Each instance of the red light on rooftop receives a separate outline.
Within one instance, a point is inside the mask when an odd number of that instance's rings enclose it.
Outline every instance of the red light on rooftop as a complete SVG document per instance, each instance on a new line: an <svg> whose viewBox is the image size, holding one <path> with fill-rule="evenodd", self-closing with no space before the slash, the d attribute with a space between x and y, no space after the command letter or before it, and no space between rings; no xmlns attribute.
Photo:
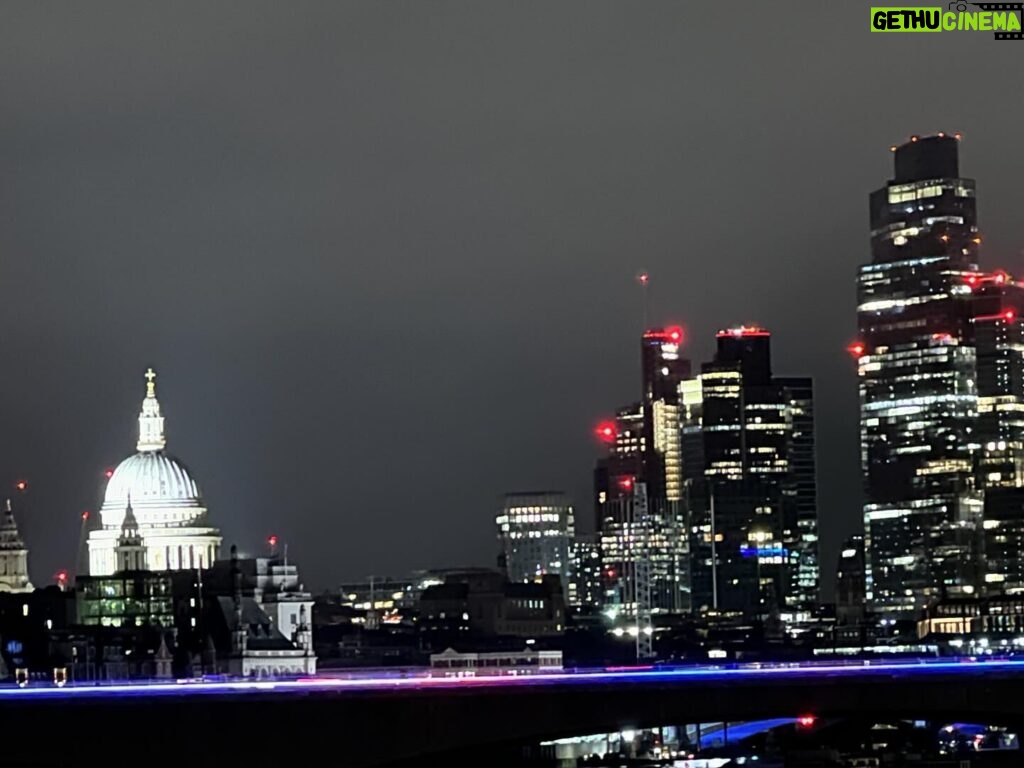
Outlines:
<svg viewBox="0 0 1024 768"><path fill-rule="evenodd" d="M57 572L54 577L57 584L63 587L68 581L69 575L67 571L62 569Z"/></svg>
<svg viewBox="0 0 1024 768"><path fill-rule="evenodd" d="M81 513L81 519L83 522L87 522L90 518L90 511L86 510Z"/></svg>
<svg viewBox="0 0 1024 768"><path fill-rule="evenodd" d="M847 350L851 355L857 358L863 356L866 350L866 345L861 342L854 342L848 345Z"/></svg>
<svg viewBox="0 0 1024 768"><path fill-rule="evenodd" d="M645 331L643 335L645 339L655 339L664 342L677 344L681 343L683 336L683 329L678 326L672 326L661 329L649 329Z"/></svg>
<svg viewBox="0 0 1024 768"><path fill-rule="evenodd" d="M959 131L954 133L954 137L957 141L961 140L963 136L961 132L960 133Z"/></svg>
<svg viewBox="0 0 1024 768"><path fill-rule="evenodd" d="M595 433L601 441L609 443L613 442L617 436L617 430L616 425L612 422L601 422L595 429Z"/></svg>
<svg viewBox="0 0 1024 768"><path fill-rule="evenodd" d="M267 540L268 545L271 547L276 547L278 543L278 537L275 535L270 535Z"/></svg>
<svg viewBox="0 0 1024 768"><path fill-rule="evenodd" d="M649 274L646 272L641 272L637 277L638 282L643 286L646 286L649 282Z"/></svg>
<svg viewBox="0 0 1024 768"><path fill-rule="evenodd" d="M634 484L634 479L631 477L624 477L619 480L618 484L621 489L627 491L632 489Z"/></svg>
<svg viewBox="0 0 1024 768"><path fill-rule="evenodd" d="M717 338L721 338L732 337L736 338L753 337L770 337L770 332L758 326L744 326L746 325L732 328L720 330L716 335Z"/></svg>
<svg viewBox="0 0 1024 768"><path fill-rule="evenodd" d="M109 468L105 470L104 474L107 479L110 479L114 473L113 469Z"/></svg>
<svg viewBox="0 0 1024 768"><path fill-rule="evenodd" d="M912 142L916 142L919 140L919 136L915 135L913 135L910 137L910 141Z"/></svg>
<svg viewBox="0 0 1024 768"><path fill-rule="evenodd" d="M15 483L15 489L21 492L27 490L27 482L24 480L20 480Z"/></svg>

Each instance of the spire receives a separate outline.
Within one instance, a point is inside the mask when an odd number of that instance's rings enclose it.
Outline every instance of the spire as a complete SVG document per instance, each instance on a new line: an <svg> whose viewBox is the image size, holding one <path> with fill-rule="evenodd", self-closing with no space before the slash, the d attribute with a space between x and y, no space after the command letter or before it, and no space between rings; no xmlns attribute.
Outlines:
<svg viewBox="0 0 1024 768"><path fill-rule="evenodd" d="M131 499L129 495L120 534L115 547L115 555L118 572L146 570L147 566L146 550L143 539L139 532L139 527L131 505Z"/></svg>
<svg viewBox="0 0 1024 768"><path fill-rule="evenodd" d="M23 540L20 535L14 515L11 501L8 497L5 501L3 512L0 518L0 591L21 592L29 592L33 590L28 574L27 563L28 551Z"/></svg>
<svg viewBox="0 0 1024 768"><path fill-rule="evenodd" d="M147 390L139 417L139 440L137 444L137 450L141 452L153 452L163 450L166 444L164 433L164 419L161 414L159 402L156 397L155 384L156 372L150 367L145 374Z"/></svg>
<svg viewBox="0 0 1024 768"><path fill-rule="evenodd" d="M0 523L0 549L9 549L18 550L24 548L24 543L20 536L14 515L11 501L8 497L5 501L3 514Z"/></svg>
<svg viewBox="0 0 1024 768"><path fill-rule="evenodd" d="M129 491L127 499L127 504L124 517L121 528L121 539L133 539L138 538L138 530L139 526L137 520L134 515L133 509L131 503L131 494Z"/></svg>

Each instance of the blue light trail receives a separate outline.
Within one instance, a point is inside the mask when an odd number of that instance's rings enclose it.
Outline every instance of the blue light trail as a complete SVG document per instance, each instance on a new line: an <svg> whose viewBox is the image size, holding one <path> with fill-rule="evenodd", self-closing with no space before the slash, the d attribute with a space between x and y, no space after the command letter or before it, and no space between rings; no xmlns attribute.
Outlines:
<svg viewBox="0 0 1024 768"><path fill-rule="evenodd" d="M320 677L284 680L195 681L191 680L110 684L69 684L63 688L44 684L0 688L0 702L9 700L179 696L187 695L306 694L313 692L352 692L382 690L465 688L490 688L551 685L618 685L650 682L723 681L737 680L883 676L975 675L1012 672L1024 675L1024 660L981 660L961 659L848 663L759 664L644 669L580 670L512 675L481 675L459 678L432 676L427 668L408 674L376 672L372 675L350 674L344 677Z"/></svg>

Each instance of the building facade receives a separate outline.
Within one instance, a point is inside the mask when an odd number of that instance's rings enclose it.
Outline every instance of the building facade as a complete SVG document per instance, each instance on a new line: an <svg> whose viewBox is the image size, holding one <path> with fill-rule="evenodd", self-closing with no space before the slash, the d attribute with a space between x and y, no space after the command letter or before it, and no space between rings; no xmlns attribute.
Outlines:
<svg viewBox="0 0 1024 768"><path fill-rule="evenodd" d="M912 140L894 149L894 177L870 196L871 261L858 272L858 341L850 347L859 364L861 459L866 499L864 510L867 600L875 611L894 618L913 618L928 602L946 594L973 590L978 586L969 566L978 559L975 530L981 521L982 501L975 479L974 463L978 445L978 364L971 310L972 283L977 279L979 246L974 181L959 174L959 138L941 134Z"/></svg>
<svg viewBox="0 0 1024 768"><path fill-rule="evenodd" d="M511 582L532 582L549 575L559 577L567 593L572 579L572 563L571 554L575 533L574 509L565 493L555 491L506 494L503 505L496 518L501 555L507 577Z"/></svg>
<svg viewBox="0 0 1024 768"><path fill-rule="evenodd" d="M689 584L689 538L687 534L683 462L680 427L680 383L691 375L691 362L682 355L683 331L677 326L645 329L641 339L641 402L619 409L615 419L598 425L597 436L607 447L607 455L600 459L595 470L595 514L604 577L603 602L610 617L688 613L691 608Z"/></svg>
<svg viewBox="0 0 1024 768"><path fill-rule="evenodd" d="M738 612L752 616L776 615L791 622L804 619L817 604L819 583L813 385L809 378L783 378L772 376L770 333L762 328L742 326L718 332L716 358L702 366L700 376L681 384L682 454L687 487L692 557L691 578L693 607L698 612Z"/></svg>

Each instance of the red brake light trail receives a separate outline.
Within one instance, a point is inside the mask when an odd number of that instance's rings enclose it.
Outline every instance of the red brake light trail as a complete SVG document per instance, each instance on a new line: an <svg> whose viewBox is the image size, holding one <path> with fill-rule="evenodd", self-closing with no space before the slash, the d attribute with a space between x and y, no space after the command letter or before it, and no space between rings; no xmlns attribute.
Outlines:
<svg viewBox="0 0 1024 768"><path fill-rule="evenodd" d="M816 717L812 715L803 715L797 718L797 724L798 728L805 729L813 727L816 721Z"/></svg>

